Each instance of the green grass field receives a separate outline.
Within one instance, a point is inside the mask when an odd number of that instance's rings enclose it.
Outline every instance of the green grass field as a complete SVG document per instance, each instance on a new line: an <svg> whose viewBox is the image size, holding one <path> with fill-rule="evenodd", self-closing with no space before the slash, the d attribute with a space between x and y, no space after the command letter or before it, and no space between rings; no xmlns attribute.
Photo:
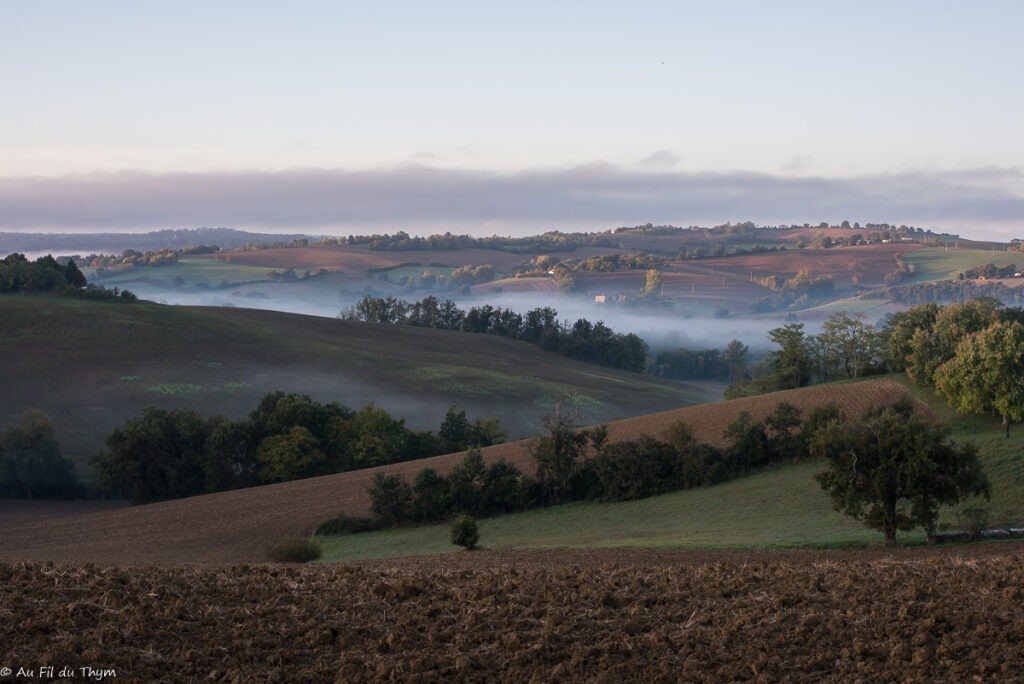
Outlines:
<svg viewBox="0 0 1024 684"><path fill-rule="evenodd" d="M418 284L424 273L429 272L436 276L444 276L445 280L449 279L454 267L446 266L430 266L422 265L420 266L400 266L375 273L374 277L383 277L390 282L396 283L401 282L403 278L409 277L414 279Z"/></svg>
<svg viewBox="0 0 1024 684"><path fill-rule="evenodd" d="M1002 265L1013 263L1024 266L1024 254L1001 251L962 249L946 249L939 247L925 247L911 251L906 257L906 262L914 266L915 274L903 283L908 284L945 279L955 279L958 274L971 268L983 266L988 263Z"/></svg>
<svg viewBox="0 0 1024 684"><path fill-rule="evenodd" d="M269 273L276 269L236 264L226 261L203 258L193 258L183 257L175 264L156 267L142 267L109 276L95 281L109 288L114 286L129 287L131 283L146 279L154 281L161 281L170 288L177 277L183 278L185 287L195 287L196 285L219 286L223 283L238 283L258 281L270 281ZM90 281L94 280L92 269L86 269L85 273Z"/></svg>
<svg viewBox="0 0 1024 684"><path fill-rule="evenodd" d="M415 428L436 430L450 404L467 410L471 418L497 416L513 438L538 433L541 419L561 394L574 393L585 400L585 419L597 423L719 399L720 389L666 381L641 374L616 371L575 361L522 342L497 337L400 326L381 326L334 319L249 309L90 302L49 296L0 296L0 425L11 423L27 408L40 408L54 420L62 448L87 476L86 459L101 449L105 435L150 404L161 408L192 407L205 416L219 412L236 419L252 410L262 395L275 390L303 392L321 401L339 401L355 409L373 401Z"/></svg>
<svg viewBox="0 0 1024 684"><path fill-rule="evenodd" d="M741 548L834 547L881 545L881 534L867 529L862 524L835 511L813 477L823 467L815 462L774 468L712 487L672 493L639 501L609 504L580 503L479 520L482 546L503 549L538 549L558 547L718 547ZM957 415L929 391L906 385L950 423L955 441L976 443L994 490L990 502L979 502L989 510L992 526L1024 524L1024 469L1020 459L1024 449L1024 426L1018 427L1007 440L997 420L988 417ZM454 552L445 524L354 535L320 538L326 562ZM946 509L940 517L940 529L963 529L957 509ZM915 530L898 535L901 544L923 544L924 532Z"/></svg>

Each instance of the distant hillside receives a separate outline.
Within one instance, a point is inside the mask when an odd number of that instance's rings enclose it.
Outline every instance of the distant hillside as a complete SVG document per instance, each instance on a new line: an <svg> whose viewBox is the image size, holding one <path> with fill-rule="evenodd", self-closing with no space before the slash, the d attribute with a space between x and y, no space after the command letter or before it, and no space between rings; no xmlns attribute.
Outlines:
<svg viewBox="0 0 1024 684"><path fill-rule="evenodd" d="M226 228L200 228L196 229L171 229L140 233L22 233L0 232L0 257L12 253L53 253L53 256L95 253L119 254L126 249L153 251L167 248L176 249L199 245L216 245L224 249L232 249L256 243L287 243L302 239L317 240L321 238L298 234L276 234L254 233Z"/></svg>
<svg viewBox="0 0 1024 684"><path fill-rule="evenodd" d="M407 417L411 428L436 430L449 404L466 410L471 418L497 416L513 438L533 434L557 397L572 392L590 422L606 421L719 399L721 387L674 383L635 373L619 372L574 361L528 344L498 337L397 326L384 326L252 309L176 307L140 302L135 304L103 303L47 297L8 295L0 300L0 424L12 423L25 408L40 408L53 418L64 451L81 465L102 446L104 436L150 404L164 409L189 405L205 415L217 412L236 418L252 411L261 395L278 389L306 393L321 401L336 400L355 408L373 401L397 416Z"/></svg>

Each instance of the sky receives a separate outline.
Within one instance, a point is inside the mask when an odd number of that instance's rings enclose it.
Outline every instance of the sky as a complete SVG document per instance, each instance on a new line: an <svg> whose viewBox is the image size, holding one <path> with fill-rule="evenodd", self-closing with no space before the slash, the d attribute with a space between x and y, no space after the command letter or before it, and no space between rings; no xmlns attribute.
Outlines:
<svg viewBox="0 0 1024 684"><path fill-rule="evenodd" d="M638 224L709 225L750 220L760 224L842 222L906 224L988 239L1024 238L1024 40L1024 4L1016 1L702 2L419 2L51 1L0 1L0 231L139 231L209 226L291 233L439 232L519 235L549 230L599 230Z"/></svg>

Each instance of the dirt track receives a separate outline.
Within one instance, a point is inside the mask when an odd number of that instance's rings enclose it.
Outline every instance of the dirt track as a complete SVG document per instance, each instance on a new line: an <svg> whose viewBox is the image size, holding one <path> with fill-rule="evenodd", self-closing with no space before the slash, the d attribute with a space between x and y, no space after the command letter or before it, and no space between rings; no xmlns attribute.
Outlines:
<svg viewBox="0 0 1024 684"><path fill-rule="evenodd" d="M402 473L409 479L427 465L446 473L463 455L455 454L385 467L135 507L32 521L7 509L8 515L0 520L0 560L30 560L169 563L187 562L210 563L263 562L269 546L286 534L308 534L320 523L341 512L365 516L369 510L368 487L377 471ZM771 412L780 400L790 401L806 409L832 399L854 412L891 400L905 392L901 386L888 380L853 384L811 388L676 410L613 423L609 427L611 441L634 439L644 434L659 436L677 419L691 424L698 439L720 444L725 425L744 409L758 419ZM484 449L485 460L506 459L529 473L534 468L527 440Z"/></svg>

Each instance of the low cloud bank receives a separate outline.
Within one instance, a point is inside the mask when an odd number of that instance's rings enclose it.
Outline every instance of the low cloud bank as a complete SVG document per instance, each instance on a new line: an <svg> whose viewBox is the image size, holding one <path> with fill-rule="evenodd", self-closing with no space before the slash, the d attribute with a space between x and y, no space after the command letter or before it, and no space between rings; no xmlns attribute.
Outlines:
<svg viewBox="0 0 1024 684"><path fill-rule="evenodd" d="M626 169L604 163L561 169L537 169L511 173L412 166L370 170L309 169L274 172L145 173L141 172L98 173L57 177L0 177L0 230L48 230L59 231L132 230L220 225L252 229L339 233L406 230L417 233L444 230L480 234L523 234L547 229L590 230L648 222L684 225L749 220L765 224L840 221L903 223L975 236L1007 237L1024 221L1024 171L1015 167L836 178L774 175L747 172L691 173Z"/></svg>

